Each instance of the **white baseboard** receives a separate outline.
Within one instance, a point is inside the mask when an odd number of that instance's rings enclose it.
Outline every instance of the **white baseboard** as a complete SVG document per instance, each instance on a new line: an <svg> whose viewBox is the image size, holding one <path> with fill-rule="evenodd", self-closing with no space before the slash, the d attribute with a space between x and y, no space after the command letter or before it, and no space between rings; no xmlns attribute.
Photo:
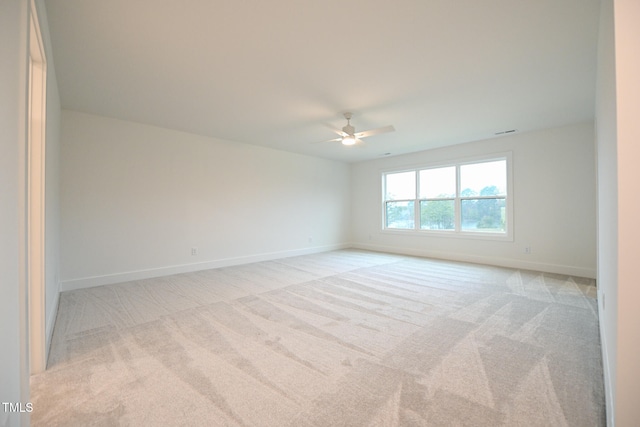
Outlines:
<svg viewBox="0 0 640 427"><path fill-rule="evenodd" d="M296 256L349 248L350 244L339 244L284 251L257 254L239 257L219 259L202 262L147 269L96 276L65 280L61 282L60 287L61 292L124 282L198 271L271 260Z"/></svg>
<svg viewBox="0 0 640 427"><path fill-rule="evenodd" d="M596 278L596 272L595 268L586 268L539 262L533 262L516 259L470 254L436 251L425 249L416 249L361 243L352 243L351 247L359 249L408 255L455 261L467 262L513 268L568 275L576 277Z"/></svg>
<svg viewBox="0 0 640 427"><path fill-rule="evenodd" d="M569 275L579 277L596 278L596 273L595 269L577 267L486 256L444 252L421 249L410 249L379 245L358 243L348 244L339 244L292 250L257 254L239 257L219 259L196 263L177 265L88 277L66 280L59 283L61 292L98 286L184 273L250 263L348 248L353 248L367 250L458 261L484 264Z"/></svg>
<svg viewBox="0 0 640 427"><path fill-rule="evenodd" d="M46 320L46 337L45 350L46 352L45 357L47 361L48 359L49 353L53 335L54 328L58 310L60 297L60 283L57 283L53 308L51 312Z"/></svg>
<svg viewBox="0 0 640 427"><path fill-rule="evenodd" d="M604 382L606 409L606 415L607 419L606 425L609 427L615 427L615 409L613 406L613 392L611 378L610 362L608 350L608 337L604 326L605 322L603 318L602 301L602 295L600 286L597 294L598 302L598 311L602 358Z"/></svg>

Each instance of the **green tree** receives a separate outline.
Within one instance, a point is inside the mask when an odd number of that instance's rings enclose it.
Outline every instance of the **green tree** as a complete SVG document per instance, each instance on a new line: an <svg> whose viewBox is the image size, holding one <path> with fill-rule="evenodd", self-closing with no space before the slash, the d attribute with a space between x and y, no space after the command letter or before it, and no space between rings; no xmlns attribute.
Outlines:
<svg viewBox="0 0 640 427"><path fill-rule="evenodd" d="M412 228L414 221L414 202L390 202L386 204L387 226L398 228Z"/></svg>
<svg viewBox="0 0 640 427"><path fill-rule="evenodd" d="M487 199L479 199L477 203L477 217L478 221L477 228L490 229L498 228L503 226L501 203L502 205L502 199L491 198ZM480 196L494 196L499 194L499 189L495 186L486 186L480 192Z"/></svg>
<svg viewBox="0 0 640 427"><path fill-rule="evenodd" d="M478 201L474 199L464 199L461 203L461 218L463 227L464 229L465 224L473 223L479 220L477 204ZM466 188L460 192L461 197L473 197L478 195L476 191L470 188Z"/></svg>
<svg viewBox="0 0 640 427"><path fill-rule="evenodd" d="M451 200L439 200L435 201L425 201L421 202L420 211L421 209L421 228L432 229L450 229L454 228L454 202Z"/></svg>

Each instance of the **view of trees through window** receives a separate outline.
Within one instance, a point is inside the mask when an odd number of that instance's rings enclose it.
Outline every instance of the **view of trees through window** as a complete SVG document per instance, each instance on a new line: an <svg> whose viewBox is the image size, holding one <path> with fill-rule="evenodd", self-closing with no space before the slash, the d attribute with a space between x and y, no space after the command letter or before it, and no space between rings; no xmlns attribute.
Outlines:
<svg viewBox="0 0 640 427"><path fill-rule="evenodd" d="M388 173L384 175L385 227L391 229L412 229L502 233L506 232L507 165L506 159L495 160L410 171Z"/></svg>

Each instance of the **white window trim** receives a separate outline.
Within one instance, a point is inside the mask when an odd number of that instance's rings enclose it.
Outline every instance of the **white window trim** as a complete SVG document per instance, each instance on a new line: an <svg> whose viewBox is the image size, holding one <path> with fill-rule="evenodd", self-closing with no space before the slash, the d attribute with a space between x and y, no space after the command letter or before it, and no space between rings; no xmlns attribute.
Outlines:
<svg viewBox="0 0 640 427"><path fill-rule="evenodd" d="M512 152L508 151L479 156L468 157L461 159L457 159L426 163L422 163L405 167L380 170L381 184L380 201L381 223L382 233L389 234L437 237L505 241L514 241L514 217L513 208L514 204L513 165L513 157ZM482 163L494 160L502 160L506 160L507 166L507 188L505 202L507 227L505 233L501 233L477 231L424 229L416 228L419 223L419 202L424 199L419 199L419 170L451 166L456 166L456 186L460 186L460 166L468 164ZM405 201L415 201L414 206L415 227L411 229L386 228L386 220L385 175L393 173L409 172L416 171L416 198ZM460 189L456 188L457 193L455 199L455 211L459 213L460 205ZM455 221L459 221L458 214Z"/></svg>

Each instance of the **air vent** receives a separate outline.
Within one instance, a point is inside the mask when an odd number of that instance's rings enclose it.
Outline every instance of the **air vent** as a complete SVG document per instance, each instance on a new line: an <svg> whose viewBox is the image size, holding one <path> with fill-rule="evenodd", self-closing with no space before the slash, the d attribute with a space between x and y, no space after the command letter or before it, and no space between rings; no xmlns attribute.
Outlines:
<svg viewBox="0 0 640 427"><path fill-rule="evenodd" d="M495 132L495 135L501 135L513 133L517 132L517 129L510 129L512 130L507 130L503 131Z"/></svg>

